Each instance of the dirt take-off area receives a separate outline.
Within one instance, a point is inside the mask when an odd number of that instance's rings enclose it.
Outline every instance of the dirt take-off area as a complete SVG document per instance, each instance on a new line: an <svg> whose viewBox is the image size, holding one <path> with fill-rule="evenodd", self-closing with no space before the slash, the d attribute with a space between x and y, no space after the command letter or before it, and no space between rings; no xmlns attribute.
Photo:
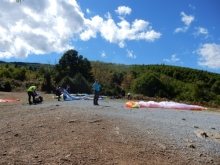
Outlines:
<svg viewBox="0 0 220 165"><path fill-rule="evenodd" d="M0 92L0 99L5 98L17 98L21 101L13 102L0 103L0 164L29 165L35 164L58 165L71 164L76 165L80 164L93 165L157 165L161 164L165 165L172 164L184 165L189 164L220 164L220 135L220 127L217 122L210 121L209 116L220 119L219 111L205 112L201 111L193 112L189 111L139 108L137 109L126 108L125 104L127 100L111 100L107 98L99 101L99 106L94 106L91 100L58 101L52 97L52 94L42 94L44 101L42 104L34 105L27 105L27 93L10 93ZM204 113L202 121L189 117L192 116L199 116ZM206 128L206 125L200 124L201 122L211 125ZM188 122L197 122L190 126ZM177 116L169 118L173 113Z"/></svg>

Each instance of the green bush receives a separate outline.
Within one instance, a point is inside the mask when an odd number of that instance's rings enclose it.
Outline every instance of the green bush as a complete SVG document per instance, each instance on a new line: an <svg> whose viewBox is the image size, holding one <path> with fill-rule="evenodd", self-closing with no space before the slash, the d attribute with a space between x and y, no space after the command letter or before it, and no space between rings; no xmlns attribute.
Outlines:
<svg viewBox="0 0 220 165"><path fill-rule="evenodd" d="M11 87L11 83L8 81L7 80L4 84L4 91L9 92L11 92L12 88Z"/></svg>

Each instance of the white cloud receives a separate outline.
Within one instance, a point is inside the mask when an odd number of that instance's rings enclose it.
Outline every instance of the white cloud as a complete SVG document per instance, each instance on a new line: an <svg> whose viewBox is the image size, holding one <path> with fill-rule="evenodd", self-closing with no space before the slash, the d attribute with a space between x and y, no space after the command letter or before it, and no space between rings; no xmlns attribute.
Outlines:
<svg viewBox="0 0 220 165"><path fill-rule="evenodd" d="M197 30L194 34L196 37L200 35L206 35L204 36L208 37L208 30L202 27L196 27L195 29Z"/></svg>
<svg viewBox="0 0 220 165"><path fill-rule="evenodd" d="M182 18L183 23L184 22L186 26L189 26L194 19L194 16L190 15L189 16L187 15L183 12L181 12Z"/></svg>
<svg viewBox="0 0 220 165"><path fill-rule="evenodd" d="M171 59L173 62L181 60L175 56L177 55L175 54L173 55L172 55Z"/></svg>
<svg viewBox="0 0 220 165"><path fill-rule="evenodd" d="M125 45L125 41L128 40L140 40L153 41L161 37L161 33L154 31L147 21L141 20L137 20L137 19L131 24L125 20L121 20L121 21L117 23L111 18L110 14L108 14L107 20L103 20L101 17L97 16L94 17L90 20L85 20L86 27L84 31L80 34L80 38L83 40L88 40L91 38L96 38L96 33L100 32L100 33L103 38L111 43L115 43L119 45L122 49Z"/></svg>
<svg viewBox="0 0 220 165"><path fill-rule="evenodd" d="M98 16L94 16L91 20L87 19L86 18L84 23L85 23L84 31L79 35L81 40L86 41L90 39L91 38L96 38L96 35L99 30L101 27L102 21L103 23L103 18L102 18Z"/></svg>
<svg viewBox="0 0 220 165"><path fill-rule="evenodd" d="M78 33L81 29L84 22L83 15L76 1L69 0L59 1L50 0L44 1L33 1L27 0L22 2L21 4L11 0L12 1L0 1L0 12L1 10L0 19L0 58L9 58L13 57L18 58L26 58L30 54L45 54L53 52L57 52L59 53L67 50L74 47L69 43L69 39L73 36L73 33Z"/></svg>
<svg viewBox="0 0 220 165"><path fill-rule="evenodd" d="M174 32L175 33L182 32L186 32L187 31L189 27L192 22L193 20L194 22L194 16L190 15L187 15L183 12L181 12L182 20L181 18L182 22L186 25L184 27L180 27L175 29Z"/></svg>
<svg viewBox="0 0 220 165"><path fill-rule="evenodd" d="M105 18L110 19L112 19L111 15L108 11L105 15Z"/></svg>
<svg viewBox="0 0 220 165"><path fill-rule="evenodd" d="M107 58L106 55L107 54L103 51L101 54L101 57L106 58Z"/></svg>
<svg viewBox="0 0 220 165"><path fill-rule="evenodd" d="M126 52L127 50L127 57L132 58L134 58L135 60L136 57L137 56L133 54L133 51L127 49Z"/></svg>
<svg viewBox="0 0 220 165"><path fill-rule="evenodd" d="M119 6L117 10L114 11L119 15L128 15L132 12L131 8L124 6Z"/></svg>
<svg viewBox="0 0 220 165"><path fill-rule="evenodd" d="M188 27L184 27L180 28L176 28L174 32L175 33L182 32L186 32L188 29Z"/></svg>
<svg viewBox="0 0 220 165"><path fill-rule="evenodd" d="M198 30L198 34L208 34L208 30L204 28L200 27L196 28Z"/></svg>
<svg viewBox="0 0 220 165"><path fill-rule="evenodd" d="M189 7L194 10L196 9L196 7L190 4L189 3Z"/></svg>
<svg viewBox="0 0 220 165"><path fill-rule="evenodd" d="M219 69L220 67L220 45L218 45L214 43L210 44L205 44L201 45L199 49L196 51L201 57L198 63L198 65L208 67L214 69Z"/></svg>
<svg viewBox="0 0 220 165"><path fill-rule="evenodd" d="M86 9L86 11L89 15L91 13L89 9Z"/></svg>
<svg viewBox="0 0 220 165"><path fill-rule="evenodd" d="M120 48L124 48L126 45L124 41L119 42L118 44Z"/></svg>
<svg viewBox="0 0 220 165"><path fill-rule="evenodd" d="M171 59L164 59L164 61L169 62L175 62L181 60L175 56L178 56L175 54L174 53L171 57Z"/></svg>
<svg viewBox="0 0 220 165"><path fill-rule="evenodd" d="M97 15L89 19L85 18L76 0L64 0L60 1L48 0L47 1L41 0L37 1L25 0L20 4L13 0L5 0L0 2L0 58L9 58L13 57L18 58L25 58L31 54L48 54L52 52L61 53L69 49L74 48L70 41L75 37L79 37L80 40L86 41L92 38L96 38L98 34L103 38L110 43L118 44L120 48L124 48L126 45L126 41L133 40L143 40L151 42L161 37L161 33L154 31L148 21L136 19L131 23L122 18L119 22L115 22L112 18L110 13L107 13L104 18ZM131 9L129 7L121 6L115 11L121 15L127 15L131 13ZM88 14L90 11L88 8L87 10Z"/></svg>

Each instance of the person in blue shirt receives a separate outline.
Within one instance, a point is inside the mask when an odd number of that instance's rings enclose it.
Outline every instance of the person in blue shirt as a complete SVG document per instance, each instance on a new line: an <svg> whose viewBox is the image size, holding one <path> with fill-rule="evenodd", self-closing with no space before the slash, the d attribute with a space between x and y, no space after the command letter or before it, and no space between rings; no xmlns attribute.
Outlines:
<svg viewBox="0 0 220 165"><path fill-rule="evenodd" d="M98 102L99 97L100 87L98 83L99 83L98 79L96 79L94 85L93 83L94 93L94 103L93 101L94 105L99 105Z"/></svg>

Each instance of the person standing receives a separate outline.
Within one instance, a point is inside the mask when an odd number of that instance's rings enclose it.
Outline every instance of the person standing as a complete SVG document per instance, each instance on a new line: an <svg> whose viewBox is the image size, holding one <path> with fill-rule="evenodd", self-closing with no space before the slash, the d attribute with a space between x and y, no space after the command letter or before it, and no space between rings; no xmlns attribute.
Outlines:
<svg viewBox="0 0 220 165"><path fill-rule="evenodd" d="M61 95L61 87L57 87L56 90L56 95L58 99L58 101L60 101Z"/></svg>
<svg viewBox="0 0 220 165"><path fill-rule="evenodd" d="M96 79L94 85L93 83L94 93L94 103L93 101L94 105L100 105L98 103L100 88L98 79Z"/></svg>
<svg viewBox="0 0 220 165"><path fill-rule="evenodd" d="M36 93L37 86L32 86L28 88L27 92L28 96L28 101L30 106L32 104L31 100L31 96L33 100L33 104L36 105L35 96L35 91Z"/></svg>
<svg viewBox="0 0 220 165"><path fill-rule="evenodd" d="M128 93L128 100L131 100L131 95L132 94Z"/></svg>

